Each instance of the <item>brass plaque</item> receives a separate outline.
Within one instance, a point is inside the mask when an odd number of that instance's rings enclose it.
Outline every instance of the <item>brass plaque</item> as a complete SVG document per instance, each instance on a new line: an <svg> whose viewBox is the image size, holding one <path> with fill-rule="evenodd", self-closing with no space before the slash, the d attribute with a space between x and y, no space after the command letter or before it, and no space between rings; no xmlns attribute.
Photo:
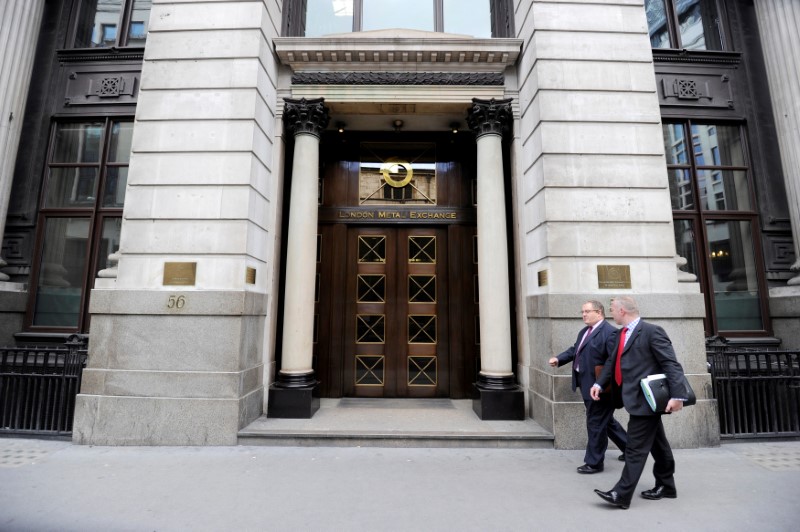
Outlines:
<svg viewBox="0 0 800 532"><path fill-rule="evenodd" d="M247 267L246 270L246 274L245 279L247 284L255 284L256 280L256 269L251 267Z"/></svg>
<svg viewBox="0 0 800 532"><path fill-rule="evenodd" d="M196 278L196 262L164 262L163 285L195 286Z"/></svg>
<svg viewBox="0 0 800 532"><path fill-rule="evenodd" d="M597 265L598 279L598 289L631 289L630 265Z"/></svg>
<svg viewBox="0 0 800 532"><path fill-rule="evenodd" d="M546 286L548 283L548 270L542 270L537 273L538 279L538 286Z"/></svg>

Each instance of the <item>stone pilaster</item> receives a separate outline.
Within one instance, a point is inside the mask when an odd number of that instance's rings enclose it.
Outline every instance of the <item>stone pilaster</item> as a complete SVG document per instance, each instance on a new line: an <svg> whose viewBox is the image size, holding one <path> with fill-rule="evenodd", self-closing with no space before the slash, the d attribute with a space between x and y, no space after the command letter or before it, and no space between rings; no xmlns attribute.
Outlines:
<svg viewBox="0 0 800 532"><path fill-rule="evenodd" d="M511 99L487 100L473 99L473 104L467 118L469 126L477 136L477 230L479 293L480 306L481 368L475 388L477 397L473 405L476 412L482 419L523 419L525 413L523 392L516 382L512 367L510 303L509 305L508 246L502 139L512 122Z"/></svg>
<svg viewBox="0 0 800 532"><path fill-rule="evenodd" d="M770 311L775 335L782 339L782 347L796 349L800 347L800 333L797 327L797 317L800 306L800 37L797 32L800 15L800 6L795 0L756 0L755 5L761 42L764 52L766 68L780 151L796 259L790 270L798 275L789 280L786 287L778 287L770 290Z"/></svg>
<svg viewBox="0 0 800 532"><path fill-rule="evenodd" d="M552 370L546 361L572 344L582 324L579 312L584 300L595 299L607 304L611 296L630 293L639 301L644 319L661 324L670 333L686 372L702 400L686 412L671 417L668 429L676 446L715 445L719 440L715 403L707 392L710 384L705 362L703 324L703 299L695 284L676 268L675 243L660 114L645 11L641 4L575 3L523 0L516 10L529 14L519 36L530 41L518 63L520 125L512 149L518 170L513 179L521 273L531 358L519 362L528 373L530 416L554 433L556 448L584 448L586 441L585 410L581 397L570 389L571 365ZM621 274L601 282L601 271Z"/></svg>
<svg viewBox="0 0 800 532"><path fill-rule="evenodd" d="M330 118L322 98L310 100L302 99L285 99L284 114L284 123L287 130L294 138L295 143L292 170L288 228L281 368L277 376L277 381L270 387L268 403L268 417L310 418L319 407L318 385L312 367L313 332L314 314L308 310L313 308L315 288L318 204L319 156L320 133L327 125Z"/></svg>
<svg viewBox="0 0 800 532"><path fill-rule="evenodd" d="M274 58L267 52L280 24L280 12L263 2L189 1L153 2L137 105L117 267L97 278L90 305L92 317L88 363L76 405L73 441L84 444L123 445L236 445L239 429L263 413L266 383L270 378L272 337L267 316L272 317L276 232L283 160L275 91L278 84ZM177 264L195 272L191 275L170 275Z"/></svg>
<svg viewBox="0 0 800 532"><path fill-rule="evenodd" d="M6 0L0 4L0 44L2 48L0 55L0 242L4 234L13 178L17 150L19 143L25 107L44 5L44 0ZM1 270L6 264L2 257L2 249L0 249L0 291L22 291L22 285L15 283L8 283L9 277Z"/></svg>

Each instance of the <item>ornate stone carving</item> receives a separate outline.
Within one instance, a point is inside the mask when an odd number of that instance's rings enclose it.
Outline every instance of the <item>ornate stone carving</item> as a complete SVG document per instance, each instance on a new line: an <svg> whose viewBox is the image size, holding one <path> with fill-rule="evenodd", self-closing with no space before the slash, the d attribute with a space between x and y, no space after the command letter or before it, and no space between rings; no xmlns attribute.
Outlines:
<svg viewBox="0 0 800 532"><path fill-rule="evenodd" d="M330 120L328 108L324 104L324 99L320 98L308 100L304 98L298 100L294 99L284 98L285 103L284 112L284 123L287 131L294 135L305 133L320 137L321 131L324 130Z"/></svg>
<svg viewBox="0 0 800 532"><path fill-rule="evenodd" d="M509 128L512 120L511 99L495 100L497 99L485 100L474 98L472 107L469 111L467 117L467 122L471 130L475 133L477 137L488 134L497 134L502 136Z"/></svg>
<svg viewBox="0 0 800 532"><path fill-rule="evenodd" d="M505 83L503 73L454 73L410 72L299 72L292 76L292 85L433 85L456 86L501 86Z"/></svg>

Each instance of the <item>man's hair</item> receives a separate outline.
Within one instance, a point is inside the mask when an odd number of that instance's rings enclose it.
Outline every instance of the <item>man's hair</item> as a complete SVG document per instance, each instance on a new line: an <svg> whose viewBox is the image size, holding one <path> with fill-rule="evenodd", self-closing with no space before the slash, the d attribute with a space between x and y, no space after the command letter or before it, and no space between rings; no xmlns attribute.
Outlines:
<svg viewBox="0 0 800 532"><path fill-rule="evenodd" d="M589 304L591 305L593 310L599 311L600 314L604 317L605 317L605 311L604 307L602 303L596 300L588 300L583 304Z"/></svg>
<svg viewBox="0 0 800 532"><path fill-rule="evenodd" d="M612 302L617 302L620 307L627 313L637 315L639 314L639 309L637 304L634 298L630 296L620 296L612 298Z"/></svg>

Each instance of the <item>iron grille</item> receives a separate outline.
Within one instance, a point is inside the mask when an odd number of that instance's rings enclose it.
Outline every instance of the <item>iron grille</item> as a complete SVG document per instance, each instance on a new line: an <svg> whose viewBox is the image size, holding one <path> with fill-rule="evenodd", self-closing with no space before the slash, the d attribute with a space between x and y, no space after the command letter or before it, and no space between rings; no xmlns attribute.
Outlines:
<svg viewBox="0 0 800 532"><path fill-rule="evenodd" d="M795 351L772 350L761 348L737 348L714 346L707 354L712 380L713 393L718 405L721 436L729 438L764 438L800 436L800 353Z"/></svg>
<svg viewBox="0 0 800 532"><path fill-rule="evenodd" d="M87 360L86 339L72 334L64 345L48 347L0 347L0 433L66 435L71 433L75 406L75 399L80 389L82 372Z"/></svg>

